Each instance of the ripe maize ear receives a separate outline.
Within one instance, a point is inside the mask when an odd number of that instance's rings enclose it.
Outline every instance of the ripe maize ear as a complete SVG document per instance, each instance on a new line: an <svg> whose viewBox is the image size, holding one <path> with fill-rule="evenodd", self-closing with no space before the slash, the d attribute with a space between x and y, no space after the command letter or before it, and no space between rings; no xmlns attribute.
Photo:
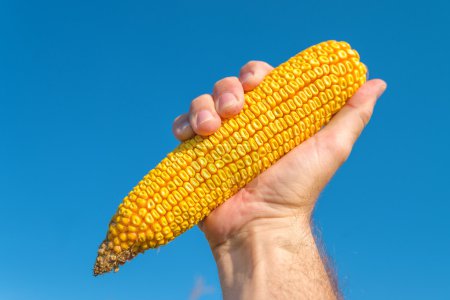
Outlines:
<svg viewBox="0 0 450 300"><path fill-rule="evenodd" d="M116 269L122 264L150 248L155 248L164 245L195 225L221 204L292 149L310 137L324 126L366 80L366 67L360 62L358 53L345 42L327 41L311 47L301 52L276 68L253 90L245 94L245 102L243 110L236 116L224 121L218 131L208 137L197 136L182 143L143 178L124 199L110 222L106 238L100 245L94 269L95 276Z"/></svg>

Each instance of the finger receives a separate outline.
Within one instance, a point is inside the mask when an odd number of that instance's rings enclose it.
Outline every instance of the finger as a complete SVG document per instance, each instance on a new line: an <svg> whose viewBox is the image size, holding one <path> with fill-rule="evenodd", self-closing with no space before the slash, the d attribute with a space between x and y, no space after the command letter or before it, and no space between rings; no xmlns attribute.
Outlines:
<svg viewBox="0 0 450 300"><path fill-rule="evenodd" d="M267 63L262 61L250 61L241 68L239 77L245 92L249 91L255 88L263 79L269 72L274 68Z"/></svg>
<svg viewBox="0 0 450 300"><path fill-rule="evenodd" d="M218 114L223 118L228 118L234 116L239 113L242 109L244 104L244 91L242 85L237 77L228 77L216 82L214 87L212 96L215 104L215 108Z"/></svg>
<svg viewBox="0 0 450 300"><path fill-rule="evenodd" d="M357 90L357 91L346 104L332 119L329 124L322 129L317 135L317 139L321 145L319 145L321 152L325 155L324 160L328 158L336 161L338 167L348 158L354 144L371 118L374 107L378 99L383 93L387 86L383 80L375 79L367 82Z"/></svg>
<svg viewBox="0 0 450 300"><path fill-rule="evenodd" d="M197 225L198 226L200 230L204 232L204 223L205 219L204 219L200 221L199 222Z"/></svg>
<svg viewBox="0 0 450 300"><path fill-rule="evenodd" d="M195 133L203 136L207 136L213 133L218 130L221 124L221 118L217 113L215 109L214 104L212 97L208 93L200 96L193 100L190 107L189 118L190 123L192 128Z"/></svg>
<svg viewBox="0 0 450 300"><path fill-rule="evenodd" d="M172 130L175 136L178 140L183 141L188 139L194 136L194 132L190 124L188 114L182 114L175 119L173 123Z"/></svg>

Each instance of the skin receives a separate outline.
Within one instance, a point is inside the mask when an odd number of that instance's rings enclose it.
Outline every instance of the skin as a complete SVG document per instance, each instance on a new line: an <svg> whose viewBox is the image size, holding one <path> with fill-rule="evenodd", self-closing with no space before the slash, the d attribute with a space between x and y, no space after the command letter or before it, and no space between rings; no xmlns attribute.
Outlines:
<svg viewBox="0 0 450 300"><path fill-rule="evenodd" d="M354 144L369 121L377 100L386 89L386 83L378 78L366 82L324 128L315 135L291 151L213 212L200 225L210 245L218 268L224 299L335 299L340 298L334 279L326 263L326 257L322 255L312 232L311 216L318 196L337 170L348 158ZM222 119L231 117L239 113L244 104L244 93L256 87L273 68L269 64L259 61L251 61L242 67L239 77L228 77L220 80L215 84L212 94L205 94L193 99L188 113L180 116L174 121L173 131L178 140L185 140L196 134L207 136L219 129Z"/></svg>

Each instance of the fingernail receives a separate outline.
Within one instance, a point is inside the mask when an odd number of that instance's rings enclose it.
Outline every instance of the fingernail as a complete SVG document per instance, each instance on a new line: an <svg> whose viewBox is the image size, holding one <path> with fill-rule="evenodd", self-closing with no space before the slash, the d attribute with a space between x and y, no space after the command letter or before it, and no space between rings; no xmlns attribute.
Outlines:
<svg viewBox="0 0 450 300"><path fill-rule="evenodd" d="M248 72L243 74L240 76L241 83L245 83L251 79L254 75L252 72Z"/></svg>
<svg viewBox="0 0 450 300"><path fill-rule="evenodd" d="M237 102L237 100L234 94L227 92L228 93L223 93L223 94L219 96L218 103L220 112L221 111L225 111L235 106Z"/></svg>
<svg viewBox="0 0 450 300"><path fill-rule="evenodd" d="M205 110L202 110L197 113L196 122L198 127L199 126L202 124L211 120L213 120L213 116L212 115L209 111Z"/></svg>

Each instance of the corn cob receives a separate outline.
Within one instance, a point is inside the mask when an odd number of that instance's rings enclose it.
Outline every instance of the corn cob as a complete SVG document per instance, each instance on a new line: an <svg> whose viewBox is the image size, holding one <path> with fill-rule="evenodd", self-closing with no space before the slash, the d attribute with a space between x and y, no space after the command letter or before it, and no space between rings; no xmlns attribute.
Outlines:
<svg viewBox="0 0 450 300"><path fill-rule="evenodd" d="M142 179L138 184L124 199L110 223L106 239L100 245L94 271L95 275L115 270L122 264L150 248L155 248L164 245L195 225L221 204L292 149L310 137L328 122L331 118L366 80L366 67L360 62L358 53L345 42L327 41L311 47L301 52L276 68L252 91L245 93L245 102L243 110L236 116L223 122L219 130L208 137L197 136L182 143Z"/></svg>

